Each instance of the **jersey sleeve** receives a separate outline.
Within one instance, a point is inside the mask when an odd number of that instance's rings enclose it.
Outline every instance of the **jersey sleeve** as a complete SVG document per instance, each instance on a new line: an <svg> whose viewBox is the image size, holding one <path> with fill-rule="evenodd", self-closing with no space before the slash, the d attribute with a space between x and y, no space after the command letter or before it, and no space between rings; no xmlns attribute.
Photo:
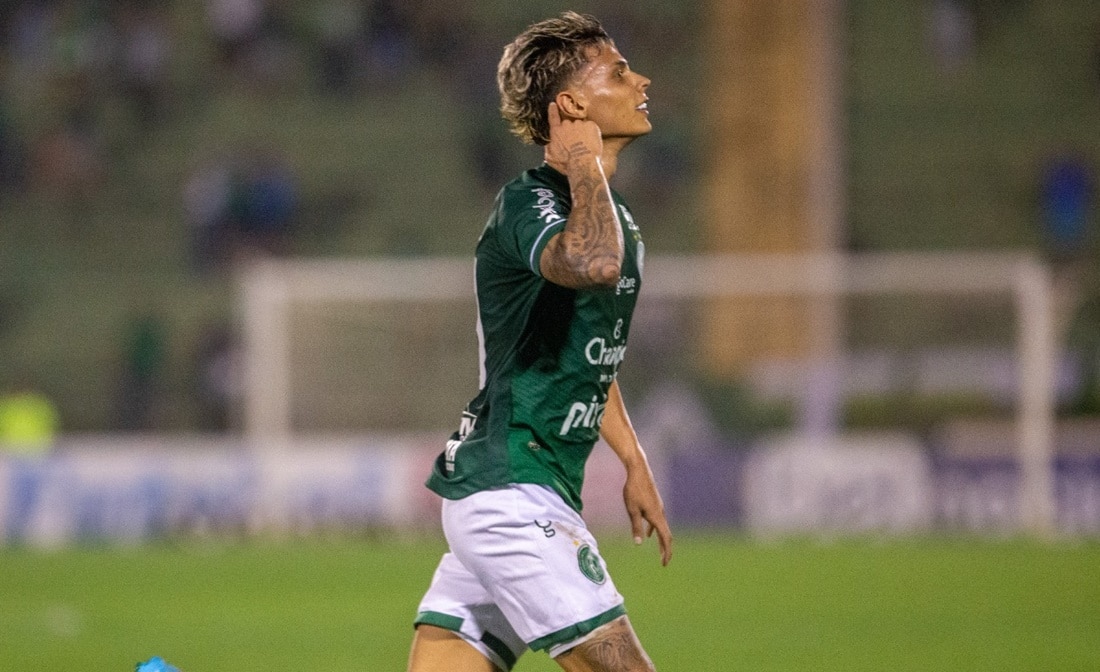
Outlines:
<svg viewBox="0 0 1100 672"><path fill-rule="evenodd" d="M501 247L518 263L535 274L541 276L540 265L541 254L550 240L565 227L568 215L568 205L562 195L548 187L525 185L508 192L502 204L502 225L500 235Z"/></svg>

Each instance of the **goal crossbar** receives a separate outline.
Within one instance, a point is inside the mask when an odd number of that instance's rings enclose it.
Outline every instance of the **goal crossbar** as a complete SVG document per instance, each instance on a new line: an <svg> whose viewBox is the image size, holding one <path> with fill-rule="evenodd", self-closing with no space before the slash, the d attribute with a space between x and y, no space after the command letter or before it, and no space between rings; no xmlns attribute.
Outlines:
<svg viewBox="0 0 1100 672"><path fill-rule="evenodd" d="M668 298L717 298L786 296L833 297L844 295L917 294L983 295L1006 294L1013 296L1019 328L1017 334L1018 383L1017 440L1021 479L1020 501L1024 527L1045 536L1054 530L1053 460L1055 340L1051 276L1046 265L1028 253L948 253L652 255L646 259L645 295ZM469 257L355 259L263 260L244 268L239 299L242 320L245 375L244 426L254 445L275 445L293 436L287 312L290 303L360 302L426 302L468 299L473 296L473 260Z"/></svg>

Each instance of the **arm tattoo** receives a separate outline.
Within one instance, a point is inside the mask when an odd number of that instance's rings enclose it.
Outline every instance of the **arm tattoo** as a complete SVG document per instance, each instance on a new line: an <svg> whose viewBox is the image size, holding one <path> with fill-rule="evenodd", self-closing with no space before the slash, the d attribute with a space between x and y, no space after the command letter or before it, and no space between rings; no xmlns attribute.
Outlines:
<svg viewBox="0 0 1100 672"><path fill-rule="evenodd" d="M543 274L552 281L569 287L580 288L607 285L617 282L623 255L623 235L606 182L600 171L594 170L570 178L573 207L564 231L559 235L557 254L550 255ZM581 146L580 151L588 151ZM579 151L574 145L573 151Z"/></svg>
<svg viewBox="0 0 1100 672"><path fill-rule="evenodd" d="M571 158L580 158L586 156L591 155L591 150L582 142L577 142L569 147L569 153Z"/></svg>

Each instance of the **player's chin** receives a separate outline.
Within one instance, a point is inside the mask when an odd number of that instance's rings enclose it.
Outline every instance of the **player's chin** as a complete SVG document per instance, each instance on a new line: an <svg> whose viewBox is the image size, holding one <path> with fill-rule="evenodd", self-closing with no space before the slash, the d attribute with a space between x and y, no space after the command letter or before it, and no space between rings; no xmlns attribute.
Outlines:
<svg viewBox="0 0 1100 672"><path fill-rule="evenodd" d="M604 132L604 139L617 138L623 139L631 141L646 135L652 131L652 126L647 119L646 123L632 126L626 129L622 129L615 132Z"/></svg>

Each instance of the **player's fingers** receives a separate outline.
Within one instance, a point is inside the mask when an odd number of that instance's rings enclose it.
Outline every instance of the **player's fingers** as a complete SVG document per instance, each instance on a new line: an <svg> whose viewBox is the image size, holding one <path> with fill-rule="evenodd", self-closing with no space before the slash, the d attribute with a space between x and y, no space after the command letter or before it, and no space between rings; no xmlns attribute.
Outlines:
<svg viewBox="0 0 1100 672"><path fill-rule="evenodd" d="M672 549L673 545L672 534L667 522L663 522L663 524L656 526L656 530L658 538L658 542L661 558L662 566L667 566L672 558Z"/></svg>
<svg viewBox="0 0 1100 672"><path fill-rule="evenodd" d="M658 544L661 557L662 565L667 565L671 558L672 554L672 534L666 518L664 517L663 513L658 513L652 520L646 521L649 525L649 534L656 532L658 539Z"/></svg>
<svg viewBox="0 0 1100 672"><path fill-rule="evenodd" d="M646 522L641 512L636 510L629 511L629 514L633 538L635 544L641 544L643 540L644 526Z"/></svg>

